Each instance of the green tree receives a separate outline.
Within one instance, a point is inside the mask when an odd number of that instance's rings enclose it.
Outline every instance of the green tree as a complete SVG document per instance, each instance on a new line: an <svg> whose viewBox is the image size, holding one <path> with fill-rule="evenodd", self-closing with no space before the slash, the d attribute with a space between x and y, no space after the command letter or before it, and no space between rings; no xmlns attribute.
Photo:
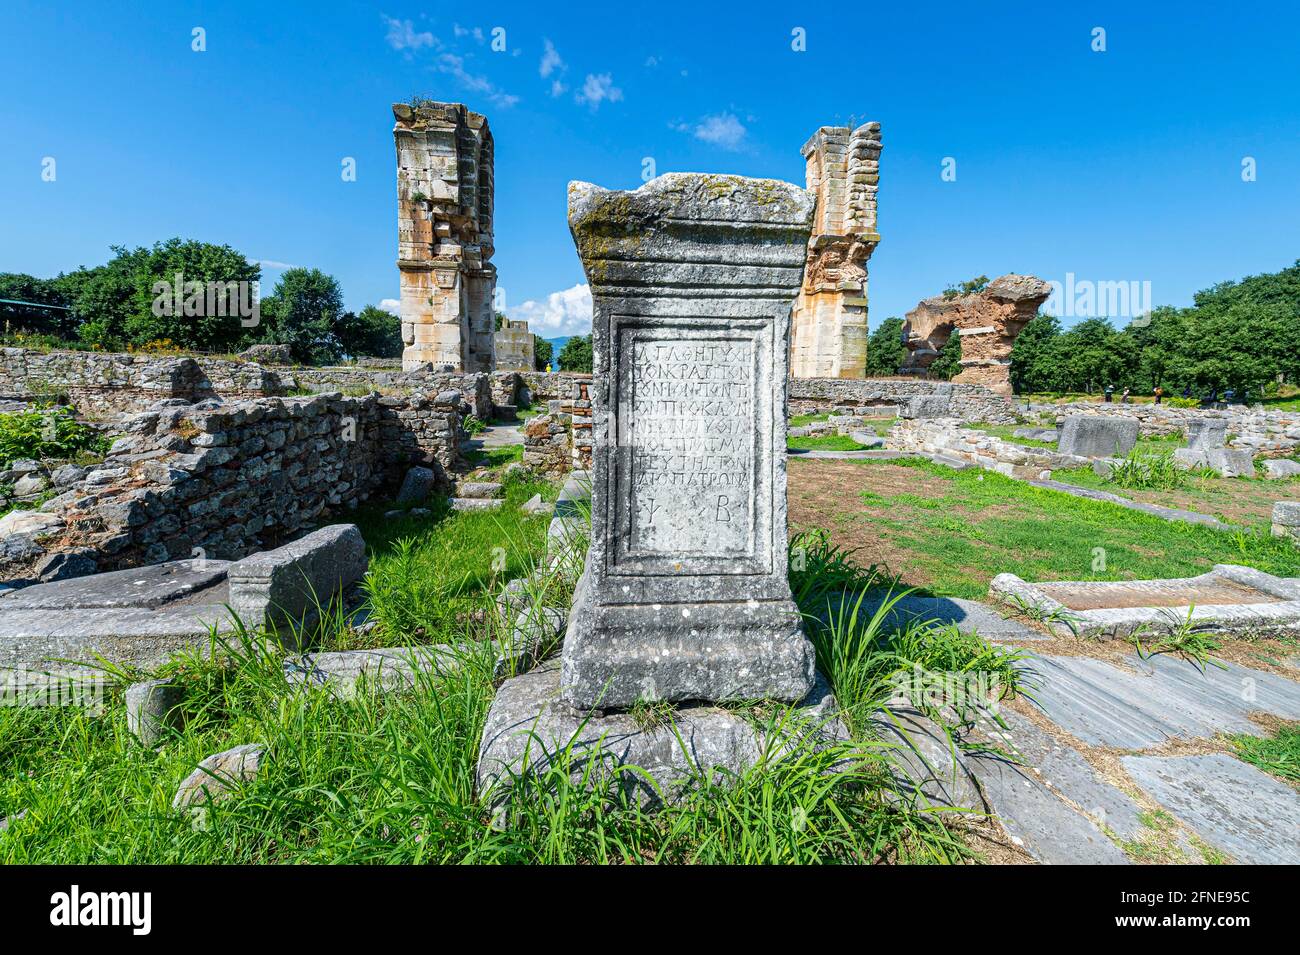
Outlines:
<svg viewBox="0 0 1300 955"><path fill-rule="evenodd" d="M1023 328L1013 344L1009 374L1013 390L1021 394L1044 392L1056 390L1058 374L1056 345L1061 334L1060 322L1057 317L1040 313Z"/></svg>
<svg viewBox="0 0 1300 955"><path fill-rule="evenodd" d="M261 310L263 330L262 340L268 343L288 345L297 361L312 364L321 364L337 361L341 350L337 330L338 322L343 313L341 288L337 280L317 269L295 268L284 271L271 296L263 300Z"/></svg>
<svg viewBox="0 0 1300 955"><path fill-rule="evenodd" d="M65 310L68 304L57 279L43 279L20 273L0 273L0 326L13 330L62 337L70 334L75 326L72 314ZM19 305L14 302L33 303L30 305Z"/></svg>
<svg viewBox="0 0 1300 955"><path fill-rule="evenodd" d="M981 275L967 281L948 286L942 294L944 298L953 298L962 295L977 293L985 289L991 280L985 275Z"/></svg>
<svg viewBox="0 0 1300 955"><path fill-rule="evenodd" d="M561 348L558 358L560 369L568 372L591 373L593 369L593 350L591 335L570 337Z"/></svg>
<svg viewBox="0 0 1300 955"><path fill-rule="evenodd" d="M866 375L870 377L895 376L909 355L902 336L903 320L897 317L891 317L884 320L871 334L868 340L866 362Z"/></svg>
<svg viewBox="0 0 1300 955"><path fill-rule="evenodd" d="M260 268L230 247L174 238L147 248L112 247L113 256L105 265L78 269L54 279L60 295L72 308L70 319L78 337L89 346L106 349L140 346L166 339L178 347L205 350L232 350L250 339L254 330L245 324L249 317L240 313L240 291L244 293L243 301L251 306L253 286L260 278ZM184 283L199 283L187 289ZM179 296L175 284L181 282ZM209 282L214 294L208 295Z"/></svg>
<svg viewBox="0 0 1300 955"><path fill-rule="evenodd" d="M961 337L955 328L935 360L929 367L928 371L931 378L943 380L950 380L960 372L961 350Z"/></svg>
<svg viewBox="0 0 1300 955"><path fill-rule="evenodd" d="M534 365L537 370L545 370L548 365L551 364L553 357L553 347L551 342L534 334L533 338L534 354Z"/></svg>
<svg viewBox="0 0 1300 955"><path fill-rule="evenodd" d="M344 312L340 318L335 329L339 350L351 357L366 356L384 358L400 358L403 350L400 318L374 305L367 305L360 313Z"/></svg>

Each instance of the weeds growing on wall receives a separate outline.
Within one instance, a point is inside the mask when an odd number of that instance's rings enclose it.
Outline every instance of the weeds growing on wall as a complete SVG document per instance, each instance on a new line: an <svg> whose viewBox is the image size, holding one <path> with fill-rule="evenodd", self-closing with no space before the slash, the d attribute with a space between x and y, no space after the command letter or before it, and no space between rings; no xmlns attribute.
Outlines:
<svg viewBox="0 0 1300 955"><path fill-rule="evenodd" d="M4 414L0 414L0 468L7 468L15 461L25 459L71 459L84 452L104 453L109 443L98 431L77 419L73 410L64 406L53 406L37 410Z"/></svg>

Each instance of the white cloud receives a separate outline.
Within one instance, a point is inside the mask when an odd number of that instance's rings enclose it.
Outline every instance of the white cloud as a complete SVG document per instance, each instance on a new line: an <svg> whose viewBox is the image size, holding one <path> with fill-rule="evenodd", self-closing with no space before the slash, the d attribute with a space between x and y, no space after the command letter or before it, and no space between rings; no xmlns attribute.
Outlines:
<svg viewBox="0 0 1300 955"><path fill-rule="evenodd" d="M747 129L734 114L727 112L703 117L701 121L692 128L685 124L679 124L675 126L680 132L690 128L695 138L730 151L739 151L746 143Z"/></svg>
<svg viewBox="0 0 1300 955"><path fill-rule="evenodd" d="M658 57L652 55L646 58L644 65L648 68L652 68L658 65L659 61Z"/></svg>
<svg viewBox="0 0 1300 955"><path fill-rule="evenodd" d="M398 51L418 49L427 46L431 48L439 45L437 38L430 31L416 31L411 20L400 20L380 14L388 28L386 39L391 48Z"/></svg>
<svg viewBox="0 0 1300 955"><path fill-rule="evenodd" d="M299 268L299 266L288 263L275 260L261 259L254 262L263 269L284 270Z"/></svg>
<svg viewBox="0 0 1300 955"><path fill-rule="evenodd" d="M543 78L549 77L556 69L563 73L567 68L554 45L549 39L544 39L544 51L539 64L539 75Z"/></svg>
<svg viewBox="0 0 1300 955"><path fill-rule="evenodd" d="M553 97L560 97L565 93L568 87L559 79L552 80L550 95Z"/></svg>
<svg viewBox="0 0 1300 955"><path fill-rule="evenodd" d="M623 94L620 88L613 86L612 75L608 73L587 75L582 88L575 96L575 101L581 104L589 105L594 112L603 101L615 102L623 100Z"/></svg>
<svg viewBox="0 0 1300 955"><path fill-rule="evenodd" d="M511 320L527 320L531 332L544 338L551 338L590 333L593 313L592 297L589 284L583 283L564 290L550 293L543 302L529 300L517 306L507 308L506 312Z"/></svg>
<svg viewBox="0 0 1300 955"><path fill-rule="evenodd" d="M392 314L400 316L400 299L385 298L380 300L378 306L379 308Z"/></svg>
<svg viewBox="0 0 1300 955"><path fill-rule="evenodd" d="M458 23L453 25L453 33L458 38L470 36L477 42L481 44L485 41L485 35L480 27L467 28L460 26Z"/></svg>
<svg viewBox="0 0 1300 955"><path fill-rule="evenodd" d="M465 67L464 57L451 53L442 53L439 57L437 67L438 71L451 75L467 90L484 95L495 105L502 108L514 106L521 97L499 90L486 76L470 73Z"/></svg>

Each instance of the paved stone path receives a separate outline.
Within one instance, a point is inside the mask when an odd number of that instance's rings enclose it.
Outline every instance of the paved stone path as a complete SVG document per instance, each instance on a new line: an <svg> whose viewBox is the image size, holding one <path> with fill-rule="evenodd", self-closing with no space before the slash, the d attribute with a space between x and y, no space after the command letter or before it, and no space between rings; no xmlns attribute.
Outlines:
<svg viewBox="0 0 1300 955"><path fill-rule="evenodd" d="M1041 713L1063 734L1061 739L1014 711L1003 711L1008 731L993 736L1005 751L1019 755L1021 764L989 754L969 758L970 771L979 779L991 811L999 817L1014 840L1038 860L1047 863L1128 863L1122 843L1142 839L1177 849L1189 862L1205 861L1205 854L1181 829L1156 833L1141 806L1161 808L1210 848L1239 863L1300 863L1300 791L1225 753L1177 755L1177 741L1209 741L1222 734L1267 735L1248 715L1261 713L1300 721L1300 682L1228 662L1202 670L1189 661L1165 655L1142 659L1132 654L1119 665L1088 657L1038 655L1031 660L1032 695ZM1104 777L1085 756L1091 749L1118 761L1132 789Z"/></svg>

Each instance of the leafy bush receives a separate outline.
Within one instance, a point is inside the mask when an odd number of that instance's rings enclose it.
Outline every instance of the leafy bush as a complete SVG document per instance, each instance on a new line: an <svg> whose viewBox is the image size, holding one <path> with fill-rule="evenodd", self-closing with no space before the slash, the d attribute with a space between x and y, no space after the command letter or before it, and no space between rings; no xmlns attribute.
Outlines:
<svg viewBox="0 0 1300 955"><path fill-rule="evenodd" d="M475 415L471 413L463 420L461 426L464 431L471 436L481 433L486 430L487 426L484 422Z"/></svg>
<svg viewBox="0 0 1300 955"><path fill-rule="evenodd" d="M15 461L24 459L71 458L83 451L102 452L107 448L107 440L94 429L76 419L73 411L66 407L52 407L46 409L0 415L0 467L8 467Z"/></svg>

